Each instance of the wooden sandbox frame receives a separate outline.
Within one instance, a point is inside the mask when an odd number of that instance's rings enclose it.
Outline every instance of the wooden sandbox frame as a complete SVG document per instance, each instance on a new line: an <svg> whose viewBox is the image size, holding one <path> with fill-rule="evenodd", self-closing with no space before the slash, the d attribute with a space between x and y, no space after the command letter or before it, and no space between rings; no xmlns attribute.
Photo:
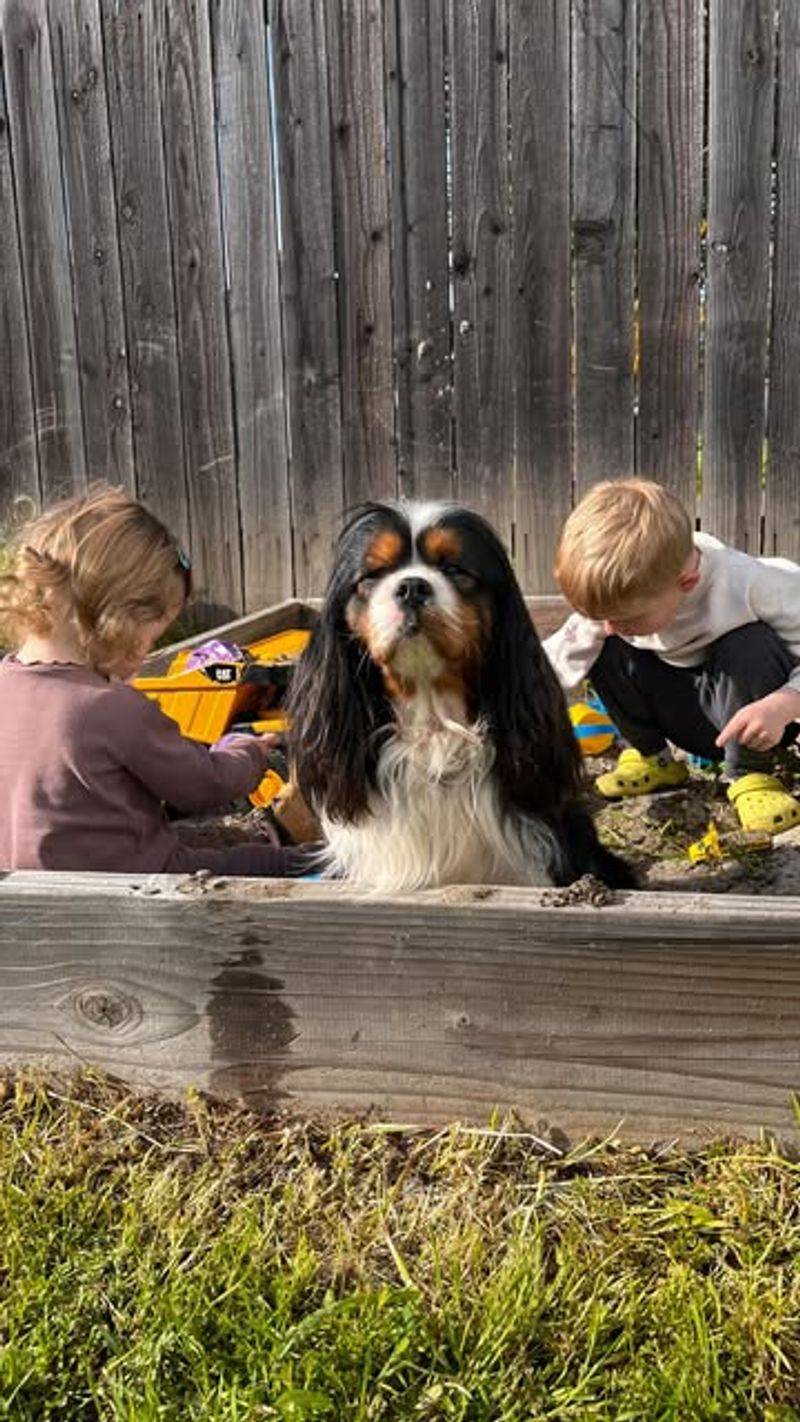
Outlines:
<svg viewBox="0 0 800 1422"><path fill-rule="evenodd" d="M465 1120L487 1123L494 1111L514 1111L530 1129L574 1138L617 1131L622 1139L702 1138L716 1133L795 1135L794 1092L800 1088L800 898L641 892L612 895L600 906L573 901L564 891L462 886L387 899L357 896L340 885L309 882L13 872L0 877L0 1064L101 1067L132 1083L174 1092L193 1086L264 1108L331 1109L418 1124ZM308 605L289 603L248 620L250 635L264 635Z"/></svg>

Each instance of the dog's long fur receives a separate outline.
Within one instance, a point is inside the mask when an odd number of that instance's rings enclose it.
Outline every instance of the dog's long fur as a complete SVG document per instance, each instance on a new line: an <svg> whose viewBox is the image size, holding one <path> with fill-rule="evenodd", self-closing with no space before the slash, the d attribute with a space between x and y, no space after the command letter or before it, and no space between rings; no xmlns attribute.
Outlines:
<svg viewBox="0 0 800 1422"><path fill-rule="evenodd" d="M502 544L490 526L475 513L456 506L367 504L355 513L341 534L322 612L293 683L290 708L295 768L301 790L320 815L327 841L326 868L362 888L390 892L454 883L565 884L589 872L615 887L635 884L628 866L600 845L591 818L581 802L582 766L562 693L537 636Z"/></svg>

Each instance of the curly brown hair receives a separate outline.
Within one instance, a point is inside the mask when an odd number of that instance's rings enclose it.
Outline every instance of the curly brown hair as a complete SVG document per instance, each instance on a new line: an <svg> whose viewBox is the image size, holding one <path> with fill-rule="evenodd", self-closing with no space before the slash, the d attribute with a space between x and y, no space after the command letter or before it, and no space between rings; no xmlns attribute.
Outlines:
<svg viewBox="0 0 800 1422"><path fill-rule="evenodd" d="M13 571L0 577L0 624L17 645L28 635L48 636L59 624L68 623L89 663L100 668L133 651L143 625L165 618L173 605L191 593L190 563L165 525L125 491L102 483L93 485L86 494L57 503L24 526L16 538Z"/></svg>

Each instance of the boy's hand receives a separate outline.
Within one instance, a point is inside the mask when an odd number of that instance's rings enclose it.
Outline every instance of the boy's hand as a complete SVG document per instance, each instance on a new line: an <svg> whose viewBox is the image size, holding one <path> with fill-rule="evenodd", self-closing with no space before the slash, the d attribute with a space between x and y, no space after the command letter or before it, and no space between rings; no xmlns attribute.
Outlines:
<svg viewBox="0 0 800 1422"><path fill-rule="evenodd" d="M716 739L716 746L723 747L731 740L759 751L769 750L780 742L787 724L800 715L800 694L789 688L783 688L742 708L729 720Z"/></svg>

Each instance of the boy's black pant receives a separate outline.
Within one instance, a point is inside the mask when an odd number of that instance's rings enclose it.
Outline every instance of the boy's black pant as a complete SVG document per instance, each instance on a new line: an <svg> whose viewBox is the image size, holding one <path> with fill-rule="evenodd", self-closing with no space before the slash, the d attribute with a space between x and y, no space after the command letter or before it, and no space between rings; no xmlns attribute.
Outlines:
<svg viewBox="0 0 800 1422"><path fill-rule="evenodd" d="M655 755L664 749L667 741L694 755L718 762L723 754L715 744L716 736L738 710L785 685L797 664L792 653L769 625L757 621L733 630L709 646L704 664L686 669L671 665L652 652L636 648L616 635L607 638L602 652L589 677L622 735L644 755ZM730 742L724 749L725 770L731 778L756 770L770 770L773 752L759 752ZM794 722L787 727L781 744L787 745L794 741L800 729Z"/></svg>

